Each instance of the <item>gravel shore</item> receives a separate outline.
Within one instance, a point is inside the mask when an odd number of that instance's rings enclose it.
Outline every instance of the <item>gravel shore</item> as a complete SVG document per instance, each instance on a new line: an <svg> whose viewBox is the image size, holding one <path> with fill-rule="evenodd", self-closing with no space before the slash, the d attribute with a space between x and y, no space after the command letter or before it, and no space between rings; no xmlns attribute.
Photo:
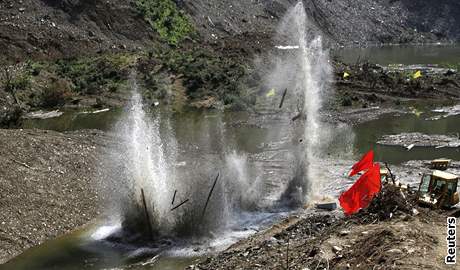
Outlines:
<svg viewBox="0 0 460 270"><path fill-rule="evenodd" d="M99 197L96 191L96 185L92 182L96 175L98 165L97 158L98 154L104 147L105 136L100 131L90 131L71 133L59 133L50 131L32 130L0 130L0 196L0 263L3 263L30 247L35 246L47 240L66 233L93 220L99 213L98 205Z"/></svg>

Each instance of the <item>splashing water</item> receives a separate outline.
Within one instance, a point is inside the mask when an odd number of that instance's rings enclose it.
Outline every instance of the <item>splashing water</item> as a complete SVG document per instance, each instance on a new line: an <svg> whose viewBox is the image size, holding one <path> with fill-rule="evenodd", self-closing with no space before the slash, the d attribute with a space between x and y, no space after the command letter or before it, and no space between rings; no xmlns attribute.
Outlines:
<svg viewBox="0 0 460 270"><path fill-rule="evenodd" d="M178 142L170 123L170 117L162 117L161 110L146 114L135 78L130 81L133 93L126 115L114 129L120 138L120 142L107 159L109 171L105 173L112 202L116 202L115 211L121 215L120 219L127 221L146 220L140 189L144 191L149 223L155 235L198 235L202 232L216 231L229 225L243 212L273 207L282 192L276 190L271 194L278 194L278 198L271 198L262 190L267 186L282 190L275 182L267 183L260 170L253 168L246 154L234 152L225 139L225 125L220 119L216 125L217 132L209 125L211 120L203 122L204 126L196 129L197 135L192 129L187 132L188 138L193 137L192 148ZM319 112L328 89L330 70L327 53L323 50L321 37L307 32L309 25L303 5L299 3L287 13L279 29L279 33L297 49L290 54L277 58L274 68L269 77L268 83L279 89L289 88L292 92L287 99L285 109L292 114L296 109L305 116L291 130L277 129L287 133L285 137L301 137L303 142L299 148L297 144L289 146L299 152L291 156L292 163L298 164L295 174L300 176L288 184L301 200L305 200L308 190L311 197L318 188L319 178L317 166L322 150L322 146L328 134L321 122ZM189 199L187 206L176 211L170 209L180 201L172 204L171 199L178 190L182 199ZM204 210L208 193L217 172L220 176L205 215ZM210 149L210 141L219 140L219 147ZM177 168L178 156L186 166ZM184 152L178 155L179 147ZM287 162L288 170L292 166ZM278 143L271 144L276 148ZM267 167L273 169L272 164ZM137 230L134 224L133 231Z"/></svg>
<svg viewBox="0 0 460 270"><path fill-rule="evenodd" d="M292 162L298 161L300 168L297 169L295 178L301 178L291 182L297 193L301 192L301 201L314 199L321 188L321 172L319 168L320 160L324 152L324 148L330 141L332 137L331 130L321 121L320 113L323 103L330 94L331 68L328 53L322 46L322 38L316 31L315 25L308 20L303 3L299 2L287 12L278 29L275 40L281 44L275 47L279 49L271 64L272 68L266 77L266 88L278 89L279 93L286 88L288 93L281 112L287 113L291 117L298 114L298 118L290 127L276 132L281 132L290 137L302 142L300 146L294 143L291 147L293 153L297 151Z"/></svg>
<svg viewBox="0 0 460 270"><path fill-rule="evenodd" d="M147 210L150 215L148 222L153 226L153 230L157 233L168 233L168 228L171 228L175 221L175 216L169 214L170 206L169 202L174 186L174 169L170 164L174 164L176 143L172 134L166 137L170 140L166 141L161 139L160 128L167 133L171 133L171 128L168 121L162 120L160 113L149 115L144 111L142 98L133 74L130 84L133 93L127 110L124 116L115 127L117 137L120 141L112 150L106 160L106 187L109 199L112 205L111 209L123 221L131 218L135 220L144 217L142 194L141 189L144 193Z"/></svg>
<svg viewBox="0 0 460 270"><path fill-rule="evenodd" d="M321 36L312 37L310 42L306 31L308 22L302 2L299 2L294 9L294 17L296 18L297 28L299 32L299 42L301 50L302 71L300 76L299 89L303 89L304 93L304 111L306 115L305 131L306 153L307 166L306 170L308 179L311 187L310 192L310 198L317 196L317 192L321 189L320 173L317 166L325 141L329 133L326 126L322 125L320 118L320 111L325 94L328 89L331 76L331 69L328 55L322 47L322 40Z"/></svg>

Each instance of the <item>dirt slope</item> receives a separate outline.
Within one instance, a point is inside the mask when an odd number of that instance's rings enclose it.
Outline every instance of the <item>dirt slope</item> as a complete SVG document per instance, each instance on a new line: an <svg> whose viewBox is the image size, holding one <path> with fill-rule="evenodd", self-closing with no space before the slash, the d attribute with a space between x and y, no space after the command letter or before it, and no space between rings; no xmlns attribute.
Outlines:
<svg viewBox="0 0 460 270"><path fill-rule="evenodd" d="M48 131L22 130L0 130L0 195L0 264L13 257L28 248L39 244L46 240L61 235L87 223L95 218L100 213L97 204L99 198L95 189L94 181L98 164L96 157L103 147L103 137L100 132L93 132L66 134Z"/></svg>
<svg viewBox="0 0 460 270"><path fill-rule="evenodd" d="M128 1L120 0L105 1L101 0L26 0L20 1L2 0L0 4L0 49L12 60L22 60L31 56L42 58L69 56L95 53L100 51L133 49L142 48L153 40L158 40L158 36L137 11L133 0ZM430 1L426 0L415 1L403 0L304 0L305 6L313 25L321 30L333 45L362 45L378 43L413 43L458 40L460 36L460 2L453 0ZM214 42L231 37L242 43L265 42L260 36L271 36L288 8L296 4L297 0L272 0L250 1L228 0L175 0L177 6L185 11L194 25L199 35L207 42Z"/></svg>
<svg viewBox="0 0 460 270"><path fill-rule="evenodd" d="M52 58L78 55L93 54L99 51L127 49L135 49L148 43L155 35L149 26L130 4L131 1L115 0L108 1L96 0L25 0L21 1L0 1L0 51L9 52L5 56L15 60L24 60L29 57L42 58Z"/></svg>

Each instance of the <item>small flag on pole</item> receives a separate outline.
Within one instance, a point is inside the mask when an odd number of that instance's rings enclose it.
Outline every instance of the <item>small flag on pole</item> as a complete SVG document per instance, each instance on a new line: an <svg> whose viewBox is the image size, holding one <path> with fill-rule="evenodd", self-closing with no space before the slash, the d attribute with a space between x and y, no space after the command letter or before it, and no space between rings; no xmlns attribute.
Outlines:
<svg viewBox="0 0 460 270"><path fill-rule="evenodd" d="M419 70L415 72L412 77L414 78L412 79L416 79L422 77L422 74L420 70Z"/></svg>

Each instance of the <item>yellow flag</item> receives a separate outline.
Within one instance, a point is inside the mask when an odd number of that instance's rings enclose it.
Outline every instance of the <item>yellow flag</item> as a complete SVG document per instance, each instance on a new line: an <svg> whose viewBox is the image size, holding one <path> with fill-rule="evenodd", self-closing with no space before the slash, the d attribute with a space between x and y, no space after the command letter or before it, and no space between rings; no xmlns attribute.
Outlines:
<svg viewBox="0 0 460 270"><path fill-rule="evenodd" d="M418 109L413 107L409 107L410 110L411 108L411 112L417 117L420 117L423 112L423 111L418 110Z"/></svg>
<svg viewBox="0 0 460 270"><path fill-rule="evenodd" d="M418 71L414 73L412 77L414 78L412 79L418 79L416 78L422 77L421 71Z"/></svg>
<svg viewBox="0 0 460 270"><path fill-rule="evenodd" d="M267 97L271 97L275 96L275 89L271 89L266 95Z"/></svg>
<svg viewBox="0 0 460 270"><path fill-rule="evenodd" d="M349 73L345 72L343 74L343 79L347 79L350 75Z"/></svg>

